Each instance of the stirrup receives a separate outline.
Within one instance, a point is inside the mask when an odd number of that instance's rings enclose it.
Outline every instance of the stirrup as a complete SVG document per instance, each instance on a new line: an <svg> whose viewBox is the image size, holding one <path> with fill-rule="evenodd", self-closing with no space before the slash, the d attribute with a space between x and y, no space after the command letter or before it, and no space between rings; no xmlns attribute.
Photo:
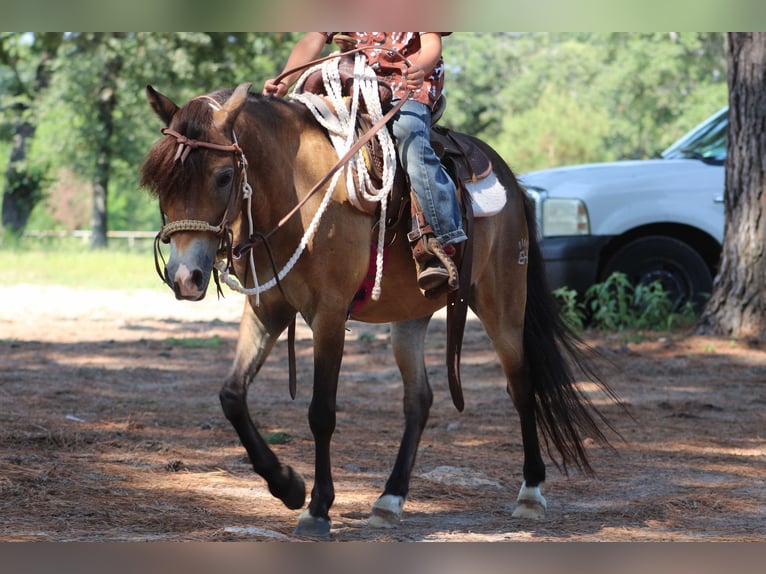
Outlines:
<svg viewBox="0 0 766 574"><path fill-rule="evenodd" d="M451 256L444 249L434 236L422 237L423 242L424 252L419 253L415 258L418 270L418 285L425 296L429 298L435 298L443 294L457 290L459 286L459 275L457 267ZM454 248L448 247L454 254ZM426 252L430 257L424 256Z"/></svg>
<svg viewBox="0 0 766 574"><path fill-rule="evenodd" d="M448 283L450 275L447 269L436 256L424 266L419 266L419 271L417 277L418 287L424 292L431 291L440 287L444 284Z"/></svg>

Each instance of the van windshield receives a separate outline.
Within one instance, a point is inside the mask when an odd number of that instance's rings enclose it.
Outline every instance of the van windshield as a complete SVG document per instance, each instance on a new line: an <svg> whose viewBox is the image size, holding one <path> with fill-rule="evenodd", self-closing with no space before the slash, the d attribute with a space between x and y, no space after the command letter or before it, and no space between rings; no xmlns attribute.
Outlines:
<svg viewBox="0 0 766 574"><path fill-rule="evenodd" d="M665 150L661 154L664 159L698 159L710 163L723 164L726 158L726 134L728 123L728 109L724 108L706 121L696 127Z"/></svg>

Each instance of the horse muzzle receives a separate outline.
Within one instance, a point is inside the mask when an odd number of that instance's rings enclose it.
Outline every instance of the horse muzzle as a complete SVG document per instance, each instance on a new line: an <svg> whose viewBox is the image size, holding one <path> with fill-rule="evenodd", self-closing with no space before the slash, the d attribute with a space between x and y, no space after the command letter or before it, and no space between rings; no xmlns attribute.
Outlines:
<svg viewBox="0 0 766 574"><path fill-rule="evenodd" d="M182 247L174 236L171 240L171 253L164 270L165 281L173 290L177 300L201 301L205 297L213 266L218 245L218 241L195 239L189 241Z"/></svg>

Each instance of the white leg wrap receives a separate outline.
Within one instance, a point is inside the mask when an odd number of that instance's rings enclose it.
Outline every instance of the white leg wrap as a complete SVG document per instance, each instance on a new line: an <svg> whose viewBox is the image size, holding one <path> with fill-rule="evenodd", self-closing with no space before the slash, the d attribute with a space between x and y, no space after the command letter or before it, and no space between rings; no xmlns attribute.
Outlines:
<svg viewBox="0 0 766 574"><path fill-rule="evenodd" d="M399 525L403 510L403 506L405 501L403 497L391 495L383 495L374 502L372 509L372 513L368 521L368 526L375 528L393 528Z"/></svg>
<svg viewBox="0 0 766 574"><path fill-rule="evenodd" d="M544 517L547 507L547 502L541 492L540 486L532 487L527 487L525 482L523 482L517 499L517 506L512 515L514 518L523 518L540 519Z"/></svg>

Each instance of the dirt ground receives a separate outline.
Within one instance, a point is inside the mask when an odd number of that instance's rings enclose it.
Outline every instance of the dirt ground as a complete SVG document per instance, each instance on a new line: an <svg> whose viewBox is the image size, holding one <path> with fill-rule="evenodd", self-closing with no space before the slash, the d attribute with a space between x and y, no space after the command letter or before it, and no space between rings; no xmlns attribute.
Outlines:
<svg viewBox="0 0 766 574"><path fill-rule="evenodd" d="M588 335L586 340L604 356L598 361L604 376L630 408L634 421L596 394L594 400L622 434L613 451L594 444L588 446L597 478L575 473L566 478L551 465L544 491L549 503L545 520L528 521L511 518L521 478L521 446L518 419L505 392L502 373L479 322L468 321L462 365L466 406L462 414L453 408L446 383L443 318L433 319L427 357L435 401L420 451L402 524L394 530L373 530L364 526L371 504L379 495L393 461L402 429L401 386L391 354L387 327L350 323L340 385L338 424L333 444L336 499L332 512L334 541L766 541L766 348L740 341L675 334ZM0 541L292 541L297 515L270 496L264 482L253 473L236 436L221 412L217 392L233 356L242 299L233 293L194 304L176 302L169 291L101 291L17 285L0 287ZM310 488L313 470L313 444L306 417L310 395L311 349L307 328L298 327L298 397L292 402L287 391L287 344L279 343L249 393L252 414L280 457L302 473Z"/></svg>

